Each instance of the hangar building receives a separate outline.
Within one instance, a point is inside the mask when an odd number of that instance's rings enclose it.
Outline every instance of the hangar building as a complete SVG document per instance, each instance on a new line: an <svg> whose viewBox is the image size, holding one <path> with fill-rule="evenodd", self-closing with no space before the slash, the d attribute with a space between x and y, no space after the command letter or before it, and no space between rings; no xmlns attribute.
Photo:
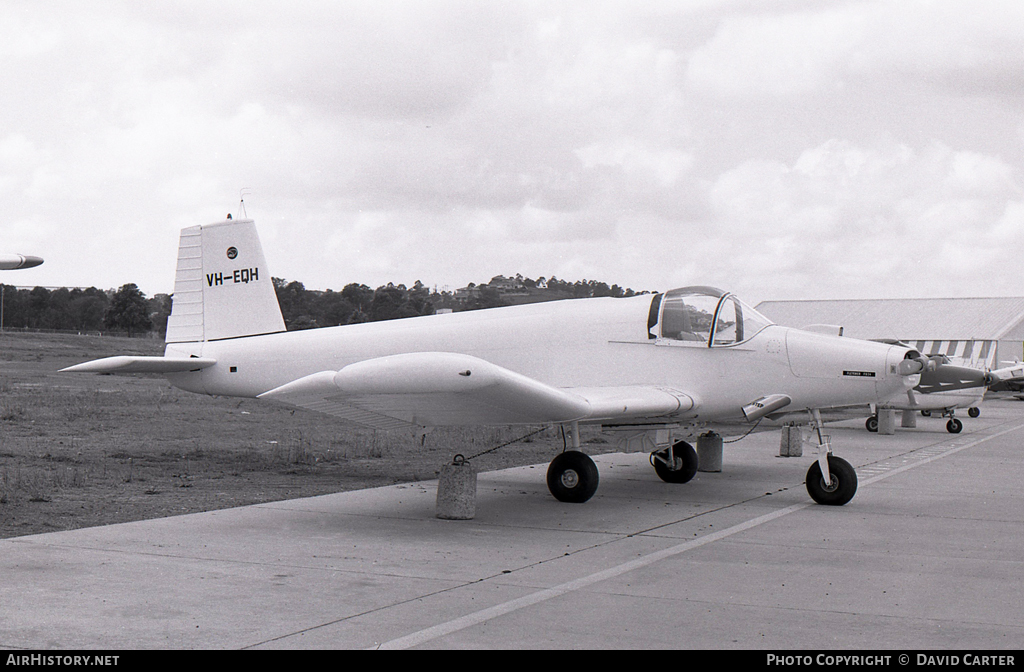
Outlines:
<svg viewBox="0 0 1024 672"><path fill-rule="evenodd" d="M992 298L808 300L802 301L765 301L756 306L757 310L779 325L799 328L815 324L841 325L844 336L866 339L898 339L916 348L924 354L945 354L955 364L980 368L1000 368L1016 361L1024 361L1024 297L1000 297Z"/></svg>

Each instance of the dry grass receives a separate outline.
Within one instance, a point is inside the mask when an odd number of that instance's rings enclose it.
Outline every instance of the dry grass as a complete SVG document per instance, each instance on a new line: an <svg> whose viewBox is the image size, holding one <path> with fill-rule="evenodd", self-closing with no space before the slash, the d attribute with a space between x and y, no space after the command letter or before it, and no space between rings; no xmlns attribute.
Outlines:
<svg viewBox="0 0 1024 672"><path fill-rule="evenodd" d="M356 429L332 417L252 400L207 397L179 391L158 376L105 376L56 373L60 368L89 359L118 354L161 354L161 341L91 336L1 333L0 344L0 537L69 529L435 478L441 467L456 454L473 455L526 434L534 428L438 428L424 437ZM563 445L558 430L550 430L473 460L479 471L548 462ZM611 449L598 434L583 434L590 452L604 452Z"/></svg>

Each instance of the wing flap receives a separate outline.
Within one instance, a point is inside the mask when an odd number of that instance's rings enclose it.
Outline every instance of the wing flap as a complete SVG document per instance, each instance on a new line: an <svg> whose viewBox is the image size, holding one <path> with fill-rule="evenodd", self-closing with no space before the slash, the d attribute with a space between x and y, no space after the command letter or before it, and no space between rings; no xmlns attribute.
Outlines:
<svg viewBox="0 0 1024 672"><path fill-rule="evenodd" d="M608 420L631 419L646 417L656 418L681 414L695 409L699 403L693 396L670 388L653 386L618 386L595 388L570 388L570 391L586 399L591 405L587 420Z"/></svg>
<svg viewBox="0 0 1024 672"><path fill-rule="evenodd" d="M193 371L209 367L216 363L216 359L195 357L188 358L176 357L134 356L114 356L87 362L62 369L59 372L104 373L176 373Z"/></svg>

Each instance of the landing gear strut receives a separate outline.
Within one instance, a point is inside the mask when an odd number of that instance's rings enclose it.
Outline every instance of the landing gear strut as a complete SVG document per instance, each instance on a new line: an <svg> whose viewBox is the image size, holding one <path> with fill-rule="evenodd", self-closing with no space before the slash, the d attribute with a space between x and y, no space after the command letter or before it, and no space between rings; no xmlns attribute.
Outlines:
<svg viewBox="0 0 1024 672"><path fill-rule="evenodd" d="M822 421L818 410L811 410L811 425L818 435L818 458L809 468L806 477L806 487L811 498L819 504L839 506L848 503L856 493L858 482L856 471L846 460L832 455L829 437L821 435ZM877 431L877 417L873 416L876 421L876 429L871 431Z"/></svg>

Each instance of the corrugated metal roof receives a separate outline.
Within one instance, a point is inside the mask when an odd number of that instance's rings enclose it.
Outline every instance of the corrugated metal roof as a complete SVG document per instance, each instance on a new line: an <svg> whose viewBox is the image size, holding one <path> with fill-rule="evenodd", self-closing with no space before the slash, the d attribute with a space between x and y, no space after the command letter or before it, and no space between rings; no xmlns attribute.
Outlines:
<svg viewBox="0 0 1024 672"><path fill-rule="evenodd" d="M832 324L844 327L844 335L856 338L949 339L999 339L1024 320L1024 297L995 297L987 298L820 300L794 301L763 301L756 309L779 325L801 327L813 324Z"/></svg>

